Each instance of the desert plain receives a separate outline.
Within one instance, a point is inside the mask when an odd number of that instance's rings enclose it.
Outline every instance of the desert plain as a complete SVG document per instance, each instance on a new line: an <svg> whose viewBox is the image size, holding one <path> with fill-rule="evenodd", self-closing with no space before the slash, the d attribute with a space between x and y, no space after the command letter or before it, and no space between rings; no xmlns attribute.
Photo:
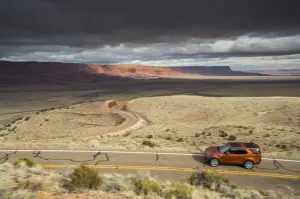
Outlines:
<svg viewBox="0 0 300 199"><path fill-rule="evenodd" d="M265 157L274 157L300 159L300 102L299 81L296 77L294 80L267 81L257 80L178 80L174 79L166 80L133 80L122 85L118 86L88 89L79 90L78 87L73 90L66 88L54 89L42 92L36 88L30 90L28 86L20 92L7 88L3 94L2 102L6 102L7 106L2 107L2 124L0 141L2 149L87 149L102 150L106 149L172 151L177 152L200 152L206 147L212 145L219 145L231 141L255 142L260 146ZM24 97L30 100L25 101ZM112 106L108 105L113 102Z"/></svg>

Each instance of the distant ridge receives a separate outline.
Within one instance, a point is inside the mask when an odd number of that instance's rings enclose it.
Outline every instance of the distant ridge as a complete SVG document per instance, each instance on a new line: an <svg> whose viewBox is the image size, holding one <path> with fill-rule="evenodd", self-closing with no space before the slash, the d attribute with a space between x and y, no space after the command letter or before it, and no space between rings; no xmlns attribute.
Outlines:
<svg viewBox="0 0 300 199"><path fill-rule="evenodd" d="M266 76L265 74L255 73L251 73L238 71L234 71L228 66L194 66L174 67L170 66L164 67L153 66L133 65L94 65L90 64L89 66L95 70L97 74L105 74L115 76L129 76L133 77L140 76L151 77L186 76Z"/></svg>
<svg viewBox="0 0 300 199"><path fill-rule="evenodd" d="M59 84L63 82L70 81L76 82L83 81L87 82L112 80L116 81L131 78L137 78L141 79L154 78L183 77L194 76L198 77L205 76L260 76L263 74L255 73L251 73L236 71L232 71L229 66L216 66L212 67L202 66L172 67L161 67L137 65L101 65L81 64L71 63L49 62L20 62L0 61L0 84L9 84L32 83L52 83Z"/></svg>
<svg viewBox="0 0 300 199"><path fill-rule="evenodd" d="M276 76L300 76L300 69L264 69L266 70L260 69L262 70L248 70L244 72L253 73L259 73L267 75Z"/></svg>
<svg viewBox="0 0 300 199"><path fill-rule="evenodd" d="M229 66L187 66L185 67L172 67L173 70L182 72L187 73L200 74L204 76L266 76L263 74L257 73L253 72L253 73L237 71L233 71Z"/></svg>

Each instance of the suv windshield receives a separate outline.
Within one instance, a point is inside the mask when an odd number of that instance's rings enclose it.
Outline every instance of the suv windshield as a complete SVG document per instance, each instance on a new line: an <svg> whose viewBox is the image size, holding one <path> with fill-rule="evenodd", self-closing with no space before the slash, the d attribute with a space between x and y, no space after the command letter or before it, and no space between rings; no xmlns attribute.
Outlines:
<svg viewBox="0 0 300 199"><path fill-rule="evenodd" d="M222 153L224 153L229 150L229 146L226 144L224 145L223 145L219 147L218 146L218 150Z"/></svg>

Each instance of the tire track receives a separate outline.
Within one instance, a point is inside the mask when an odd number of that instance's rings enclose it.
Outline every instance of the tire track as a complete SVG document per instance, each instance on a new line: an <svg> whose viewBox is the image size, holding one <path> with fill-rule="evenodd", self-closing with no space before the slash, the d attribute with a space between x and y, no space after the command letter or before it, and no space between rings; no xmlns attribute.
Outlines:
<svg viewBox="0 0 300 199"><path fill-rule="evenodd" d="M117 127L111 132L101 135L99 135L87 138L85 141L88 141L93 139L97 139L97 140L101 139L105 137L117 136L124 135L127 133L131 132L131 131L139 129L146 125L147 125L148 122L136 113L129 111L117 110L119 111L113 111L113 113L117 114L124 118L125 120L122 124Z"/></svg>

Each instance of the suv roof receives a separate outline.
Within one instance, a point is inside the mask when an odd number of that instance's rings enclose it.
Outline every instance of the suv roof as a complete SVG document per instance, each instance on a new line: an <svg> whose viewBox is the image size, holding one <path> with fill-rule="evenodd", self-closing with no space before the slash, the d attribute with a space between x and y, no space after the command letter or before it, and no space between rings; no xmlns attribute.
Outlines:
<svg viewBox="0 0 300 199"><path fill-rule="evenodd" d="M253 143L239 142L230 142L227 144L231 147L236 147L251 148L260 148L257 144Z"/></svg>

